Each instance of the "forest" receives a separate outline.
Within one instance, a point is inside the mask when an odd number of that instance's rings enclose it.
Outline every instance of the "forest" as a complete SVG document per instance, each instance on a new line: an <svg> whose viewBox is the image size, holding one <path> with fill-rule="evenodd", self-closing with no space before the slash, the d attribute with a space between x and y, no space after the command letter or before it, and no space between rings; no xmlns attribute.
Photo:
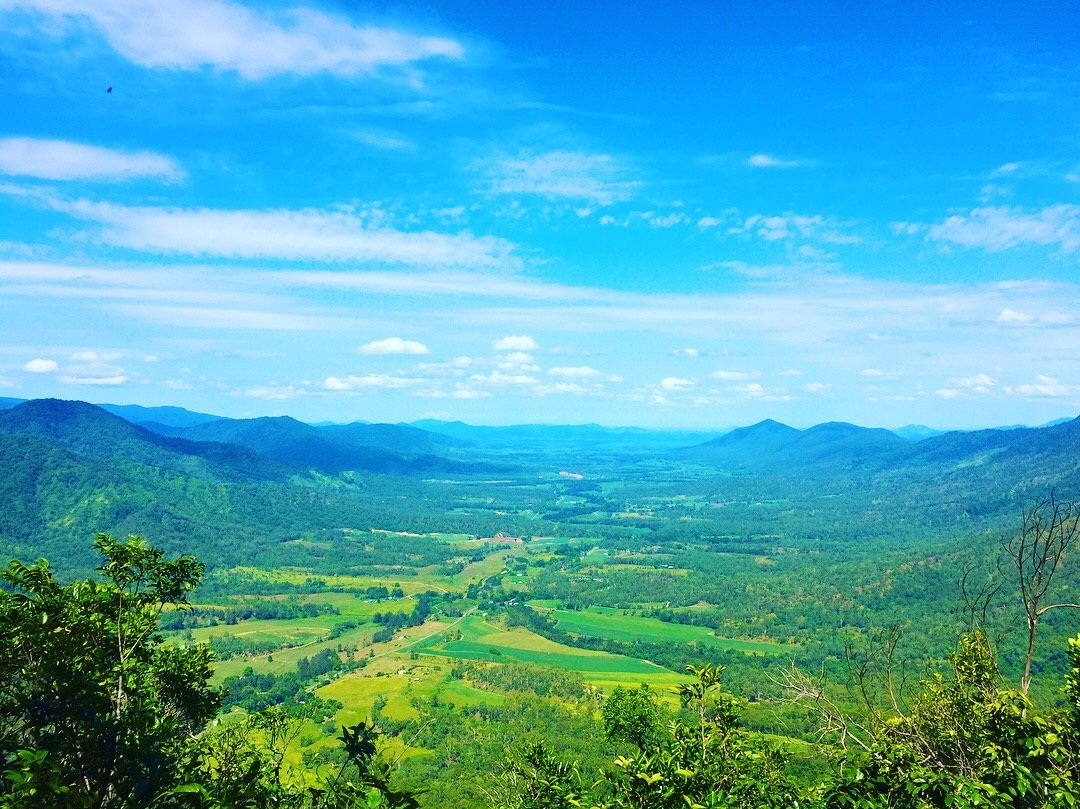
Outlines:
<svg viewBox="0 0 1080 809"><path fill-rule="evenodd" d="M92 405L44 400L0 409L1 496L0 549L8 560L0 593L4 806L433 806L489 807L634 806L1071 806L1077 797L1080 708L1077 540L1080 423L911 438L840 424L800 431L767 422L720 436L583 428L472 428L457 424L312 427L288 420L231 420L137 409L124 418Z"/></svg>

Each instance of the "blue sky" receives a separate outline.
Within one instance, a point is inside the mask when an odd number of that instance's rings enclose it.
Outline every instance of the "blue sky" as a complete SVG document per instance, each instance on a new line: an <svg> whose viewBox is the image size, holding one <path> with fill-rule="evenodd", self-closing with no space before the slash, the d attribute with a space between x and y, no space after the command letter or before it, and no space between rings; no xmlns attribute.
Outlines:
<svg viewBox="0 0 1080 809"><path fill-rule="evenodd" d="M1080 412L1080 19L1074 4L602 3L250 4L208 0L0 0L0 65L5 113L0 118L0 395L181 406L235 417L286 413L309 421L460 419L475 423L574 422L715 428L774 418L799 426L837 419L875 426L1036 424Z"/></svg>

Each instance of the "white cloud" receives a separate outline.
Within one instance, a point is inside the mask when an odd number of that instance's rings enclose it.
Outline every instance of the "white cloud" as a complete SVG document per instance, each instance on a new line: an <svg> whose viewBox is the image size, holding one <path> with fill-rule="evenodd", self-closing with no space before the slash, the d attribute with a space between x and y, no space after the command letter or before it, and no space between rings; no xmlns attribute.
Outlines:
<svg viewBox="0 0 1080 809"><path fill-rule="evenodd" d="M295 314L282 311L229 309L225 308L155 305L142 303L132 304L109 304L109 311L151 322L187 328L205 328L238 330L297 331L352 329L358 324L343 317ZM150 299L158 299L151 294Z"/></svg>
<svg viewBox="0 0 1080 809"><path fill-rule="evenodd" d="M681 356L689 358L697 358L702 355L699 349L691 347L690 347L671 350L671 354L675 356Z"/></svg>
<svg viewBox="0 0 1080 809"><path fill-rule="evenodd" d="M760 383L749 383L745 385L735 386L730 386L727 390L752 398L757 398L764 397L766 392Z"/></svg>
<svg viewBox="0 0 1080 809"><path fill-rule="evenodd" d="M1056 377L1037 375L1035 384L1026 384L1015 386L1008 386L1004 388L1005 392L1011 395L1027 398L1042 398L1049 399L1066 398L1076 395L1080 390L1080 386L1076 386L1062 383Z"/></svg>
<svg viewBox="0 0 1080 809"><path fill-rule="evenodd" d="M568 378L587 379L594 378L602 375L602 373L596 369L588 366L580 366L576 367L553 367L548 369L547 374L552 376Z"/></svg>
<svg viewBox="0 0 1080 809"><path fill-rule="evenodd" d="M796 368L789 368L779 373L779 376L784 377L798 377L802 376L802 371Z"/></svg>
<svg viewBox="0 0 1080 809"><path fill-rule="evenodd" d="M185 380L181 379L171 379L165 381L164 384L168 389L175 391L189 391L194 389L193 385Z"/></svg>
<svg viewBox="0 0 1080 809"><path fill-rule="evenodd" d="M805 160L786 159L763 153L759 153L750 156L746 161L747 166L755 168L789 168L802 167L808 164Z"/></svg>
<svg viewBox="0 0 1080 809"><path fill-rule="evenodd" d="M311 392L307 388L295 385L278 385L273 382L267 385L254 386L246 389L231 392L230 395L271 401L286 400L310 396Z"/></svg>
<svg viewBox="0 0 1080 809"><path fill-rule="evenodd" d="M224 72L234 72L246 79L259 80L283 74L306 75L330 73L346 76L375 75L389 68L401 69L430 58L461 59L466 54L462 44L445 37L417 35L385 27L355 26L346 20L311 9L294 8L275 13L263 8L251 8L220 0L9 0L3 5L36 11L46 18L74 19L97 27L112 48L133 63L146 67L176 70L199 70L207 67ZM55 25L44 21L41 28L48 33L58 29Z"/></svg>
<svg viewBox="0 0 1080 809"><path fill-rule="evenodd" d="M977 247L993 252L1029 245L1056 246L1065 251L1071 251L1080 248L1080 205L1057 204L1032 212L1006 207L985 207L972 209L968 214L948 216L942 223L929 226L927 239L968 247Z"/></svg>
<svg viewBox="0 0 1080 809"><path fill-rule="evenodd" d="M532 390L539 395L562 394L585 395L595 392L594 390L583 386L578 383L568 382L558 382L560 383L538 385Z"/></svg>
<svg viewBox="0 0 1080 809"><path fill-rule="evenodd" d="M323 387L327 390L335 392L368 389L392 389L396 390L408 388L427 383L427 379L385 374L348 375L344 377L330 376L324 380Z"/></svg>
<svg viewBox="0 0 1080 809"><path fill-rule="evenodd" d="M510 335L494 341L491 344L493 349L503 351L534 351L539 349L539 345L532 336L518 335Z"/></svg>
<svg viewBox="0 0 1080 809"><path fill-rule="evenodd" d="M47 373L52 373L57 371L59 366L55 360L49 359L36 358L25 363L23 367L26 372L38 374Z"/></svg>
<svg viewBox="0 0 1080 809"><path fill-rule="evenodd" d="M96 386L116 386L124 384L129 380L128 376L121 374L109 376L87 376L72 374L66 374L59 377L60 381L66 384Z"/></svg>
<svg viewBox="0 0 1080 809"><path fill-rule="evenodd" d="M1033 316L1024 312L1014 310L1009 308L1006 308L1001 310L995 321L1000 324L1027 324L1034 320Z"/></svg>
<svg viewBox="0 0 1080 809"><path fill-rule="evenodd" d="M96 386L115 386L124 384L130 380L130 376L122 368L97 359L98 355L94 352L77 352L76 356L82 355L84 359L83 364L65 367L58 379L66 384ZM91 355L96 359L88 359Z"/></svg>
<svg viewBox="0 0 1080 809"><path fill-rule="evenodd" d="M712 378L722 381L740 381L752 379L760 377L760 371L747 371L725 370L721 369L716 371L711 374Z"/></svg>
<svg viewBox="0 0 1080 809"><path fill-rule="evenodd" d="M453 389L447 390L440 388L428 388L416 390L413 395L423 398L471 400L490 398L494 395L489 391L475 388L459 382Z"/></svg>
<svg viewBox="0 0 1080 809"><path fill-rule="evenodd" d="M680 212L673 212L664 216L653 214L645 218L650 227L662 229L670 228L682 223L688 221L688 217L684 214Z"/></svg>
<svg viewBox="0 0 1080 809"><path fill-rule="evenodd" d="M685 391L694 388L696 384L693 380L676 377L666 377L660 381L660 387L667 391Z"/></svg>
<svg viewBox="0 0 1080 809"><path fill-rule="evenodd" d="M1054 328L1073 324L1075 319L1072 315L1060 311L1043 309L1036 314L1012 308L1003 308L995 318L995 322L1000 325L1013 327L1034 326Z"/></svg>
<svg viewBox="0 0 1080 809"><path fill-rule="evenodd" d="M428 347L423 343L398 337L391 337L373 341L358 347L357 352L366 355L425 355L430 353Z"/></svg>
<svg viewBox="0 0 1080 809"><path fill-rule="evenodd" d="M177 163L170 158L149 151L127 152L60 140L39 139L24 137L0 138L0 173L16 176L26 176L49 180L79 180L122 181L143 178L158 178L170 181L180 180L185 175Z"/></svg>
<svg viewBox="0 0 1080 809"><path fill-rule="evenodd" d="M498 358L499 364L503 366L510 366L512 367L519 366L534 365L534 359L531 355L522 351L515 351L502 356Z"/></svg>
<svg viewBox="0 0 1080 809"><path fill-rule="evenodd" d="M741 223L731 226L727 232L734 235L747 234L754 234L769 242L798 238L808 239L813 238L832 245L858 244L862 241L861 236L844 232L851 224L818 215L806 215L790 213L776 215L754 214L744 218ZM813 257L819 258L826 254L814 253Z"/></svg>
<svg viewBox="0 0 1080 809"><path fill-rule="evenodd" d="M812 382L814 383L808 383L803 386L804 390L809 393L822 393L826 391L831 387L831 383Z"/></svg>
<svg viewBox="0 0 1080 809"><path fill-rule="evenodd" d="M511 386L535 384L538 380L534 377L525 373L504 373L503 371L496 369L487 374L475 374L470 377L470 381L480 384L495 386Z"/></svg>
<svg viewBox="0 0 1080 809"><path fill-rule="evenodd" d="M539 154L522 153L516 157L499 157L477 165L487 176L490 192L504 194L533 194L555 199L567 199L584 200L597 205L609 205L629 198L639 183L625 179L626 170L618 160L610 155L567 151L551 151Z"/></svg>
<svg viewBox="0 0 1080 809"><path fill-rule="evenodd" d="M997 383L995 379L984 373L980 373L969 377L956 377L948 379L947 383L955 388L965 389L977 393L988 393Z"/></svg>
<svg viewBox="0 0 1080 809"><path fill-rule="evenodd" d="M415 143L399 133L379 130L361 130L354 133L354 137L363 144L379 149L391 151L403 151L415 148Z"/></svg>
<svg viewBox="0 0 1080 809"><path fill-rule="evenodd" d="M412 266L451 266L475 268L516 267L519 262L512 256L514 245L504 239L467 233L448 234L429 231L407 232L378 224L377 218L352 212L329 210L247 210L132 207L102 202L47 200L52 207L76 218L100 224L101 230L91 237L106 244L141 251L247 259L269 258L300 260L376 262Z"/></svg>
<svg viewBox="0 0 1080 809"><path fill-rule="evenodd" d="M86 350L76 352L70 355L70 359L77 362L96 363L100 362L102 363L111 362L121 358L122 353L115 351L105 351Z"/></svg>

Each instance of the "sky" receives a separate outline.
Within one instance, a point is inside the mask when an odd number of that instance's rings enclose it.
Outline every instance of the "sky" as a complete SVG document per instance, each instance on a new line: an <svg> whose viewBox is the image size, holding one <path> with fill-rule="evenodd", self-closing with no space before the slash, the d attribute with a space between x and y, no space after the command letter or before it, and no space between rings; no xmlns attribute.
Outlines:
<svg viewBox="0 0 1080 809"><path fill-rule="evenodd" d="M573 423L716 429L772 418L800 427L837 419L870 426L960 428L1043 422L1080 413L1080 24L1075 3L837 3L575 2L243 3L224 0L0 0L0 396L177 406L234 417L288 414L307 421L458 419L476 424Z"/></svg>

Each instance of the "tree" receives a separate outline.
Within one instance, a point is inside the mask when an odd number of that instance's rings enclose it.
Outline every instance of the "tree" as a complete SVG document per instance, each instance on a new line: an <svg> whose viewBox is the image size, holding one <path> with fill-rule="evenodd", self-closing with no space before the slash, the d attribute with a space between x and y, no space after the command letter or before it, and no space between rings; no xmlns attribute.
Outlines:
<svg viewBox="0 0 1080 809"><path fill-rule="evenodd" d="M1071 717L1064 711L1036 711L1022 692L1001 685L994 651L985 633L976 630L962 636L951 659L952 673L936 673L925 682L908 715L890 717L879 727L866 755L847 756L853 767L846 769L828 794L826 804L831 809L839 807L917 809L945 806L1044 807L1077 806L1080 798L1080 727L1075 720L1080 714L1080 638L1070 642L1071 670L1066 687L1073 704Z"/></svg>
<svg viewBox="0 0 1080 809"><path fill-rule="evenodd" d="M1021 691L1026 695L1029 690L1039 622L1044 615L1051 610L1065 608L1080 609L1080 603L1064 602L1046 603L1047 598L1052 598L1051 589L1055 576L1068 553L1080 540L1080 505L1072 501L1061 502L1052 490L1049 496L1039 499L1023 513L1021 530L1002 545L1006 554L1016 567L1022 601L1026 616L1028 635L1024 669L1021 681Z"/></svg>
<svg viewBox="0 0 1080 809"><path fill-rule="evenodd" d="M222 693L209 686L213 656L209 646L168 646L159 632L161 611L168 605L182 608L201 577L204 566L189 555L170 560L139 536L121 542L99 533L94 545L105 559L98 570L102 577L63 585L56 581L44 560L30 566L14 561L0 575L0 801L4 809L51 807L114 808L283 809L416 809L415 794L390 788L391 764L376 754L377 728L364 722L341 730L342 745L335 767L325 774L317 767L309 773L285 766L285 750L298 735L303 718L278 707L250 715L244 722L206 729L222 702Z"/></svg>
<svg viewBox="0 0 1080 809"><path fill-rule="evenodd" d="M178 783L178 766L188 742L217 711L222 695L209 686L211 654L207 647L173 647L165 645L158 631L158 619L165 605L184 606L204 567L190 556L170 560L139 536L122 543L100 533L94 544L104 558L100 580L86 580L63 586L55 580L45 560L29 566L13 560L0 577L6 587L0 591L0 753L5 767L0 794L10 806L63 805L77 807L145 806Z"/></svg>
<svg viewBox="0 0 1080 809"><path fill-rule="evenodd" d="M739 729L737 699L722 690L719 679L723 666L687 666L691 680L675 689L683 706L696 714L696 722L673 721L632 754L616 756L591 789L583 789L576 764L560 763L543 744L527 747L520 761L512 759L507 775L492 802L497 809L561 809L578 805L598 808L629 807L636 809L712 809L742 807L776 808L809 806L784 773L785 759L779 750L758 734Z"/></svg>
<svg viewBox="0 0 1080 809"><path fill-rule="evenodd" d="M648 685L643 683L638 689L627 689L620 686L615 688L603 703L601 710L606 735L610 739L628 742L643 749L658 736L659 713L655 699Z"/></svg>

